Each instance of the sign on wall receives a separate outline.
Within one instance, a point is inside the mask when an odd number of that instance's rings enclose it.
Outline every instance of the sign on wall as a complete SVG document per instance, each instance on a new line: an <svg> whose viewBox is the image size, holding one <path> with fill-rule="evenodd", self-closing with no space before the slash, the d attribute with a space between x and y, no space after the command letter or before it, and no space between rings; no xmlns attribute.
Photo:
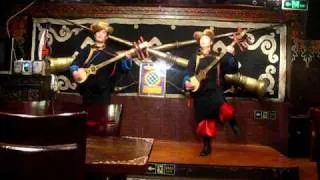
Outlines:
<svg viewBox="0 0 320 180"><path fill-rule="evenodd" d="M140 66L139 90L139 95L142 96L146 96L163 97L165 96L165 92L166 88L165 89L166 81L166 68L163 66L153 63L142 63Z"/></svg>
<svg viewBox="0 0 320 180"><path fill-rule="evenodd" d="M282 0L282 9L285 10L298 10L307 11L308 9L308 0Z"/></svg>

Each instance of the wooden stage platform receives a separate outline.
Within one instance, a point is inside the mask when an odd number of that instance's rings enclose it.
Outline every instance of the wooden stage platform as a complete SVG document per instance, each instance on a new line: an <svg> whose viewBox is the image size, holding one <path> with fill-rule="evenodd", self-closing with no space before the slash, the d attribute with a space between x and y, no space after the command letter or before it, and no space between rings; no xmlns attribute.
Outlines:
<svg viewBox="0 0 320 180"><path fill-rule="evenodd" d="M133 137L128 144L127 140L122 138L119 140L113 138L104 142L104 146L95 144L93 139L89 139L87 147L87 165L90 171L106 176L117 174L132 180L143 179L214 179L245 179L270 180L274 179L285 180L299 180L299 168L296 164L274 149L266 146L254 145L224 144L213 144L213 150L212 154L206 157L198 156L202 146L200 142L183 142L145 139L141 138L144 142L141 146L136 139L132 144ZM94 154L98 151L93 151L91 147L100 148L100 153ZM108 153L101 154L104 151Z"/></svg>

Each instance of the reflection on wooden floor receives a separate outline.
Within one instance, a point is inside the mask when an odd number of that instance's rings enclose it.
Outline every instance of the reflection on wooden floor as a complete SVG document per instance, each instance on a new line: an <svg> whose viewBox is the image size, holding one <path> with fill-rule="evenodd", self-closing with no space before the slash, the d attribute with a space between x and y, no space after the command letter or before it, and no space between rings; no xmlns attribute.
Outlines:
<svg viewBox="0 0 320 180"><path fill-rule="evenodd" d="M177 176L181 177L219 179L292 179L290 180L299 179L298 165L274 149L266 146L254 145L224 144L213 144L213 151L211 155L207 157L202 157L198 155L202 147L202 143L192 142L180 142L155 140L149 161L149 165L147 174L157 176L165 175L161 179L173 177ZM136 176L131 176L129 177L133 178Z"/></svg>
<svg viewBox="0 0 320 180"><path fill-rule="evenodd" d="M87 164L89 171L100 174L100 177L106 177L111 174L123 178L125 173L128 180L181 179L223 179L234 180L245 179L256 180L267 179L310 180L316 180L317 175L316 168L316 164L306 159L290 159L285 156L274 149L270 147L258 145L218 144L213 143L213 150L212 154L206 157L198 156L202 146L201 142L181 142L175 141L155 140L147 138L117 138L109 137L105 138L93 137L89 137L87 145Z"/></svg>
<svg viewBox="0 0 320 180"><path fill-rule="evenodd" d="M289 168L296 167L296 164L292 162L282 154L272 148L266 146L256 145L223 144L212 144L213 150L212 154L207 157L198 156L202 147L202 144L193 142L185 142L165 141L155 140L149 162L163 162L181 164L190 164L191 162L195 165L208 165L231 166L241 166L264 167L274 167Z"/></svg>
<svg viewBox="0 0 320 180"><path fill-rule="evenodd" d="M153 142L152 138L121 137L106 137L92 136L87 138L86 159L86 164L89 174L99 174L103 176L114 175L121 175L129 173L143 173L146 171L146 167L152 147Z"/></svg>
<svg viewBox="0 0 320 180"><path fill-rule="evenodd" d="M297 164L298 164L299 168L300 180L319 180L317 176L317 171L316 162L311 162L309 158L296 158L294 159L289 159L292 161Z"/></svg>
<svg viewBox="0 0 320 180"><path fill-rule="evenodd" d="M126 173L128 180L167 179L227 179L231 180L248 179L281 179L298 180L300 175L300 180L316 180L316 164L306 159L290 159L285 156L274 149L266 146L254 145L224 144L217 144L213 143L213 153L207 157L198 156L202 146L201 142L181 142L175 141L155 140L147 138L114 138L110 137L106 138L93 138L89 137L87 147L87 167L91 173L97 173L105 177L112 174L123 178Z"/></svg>

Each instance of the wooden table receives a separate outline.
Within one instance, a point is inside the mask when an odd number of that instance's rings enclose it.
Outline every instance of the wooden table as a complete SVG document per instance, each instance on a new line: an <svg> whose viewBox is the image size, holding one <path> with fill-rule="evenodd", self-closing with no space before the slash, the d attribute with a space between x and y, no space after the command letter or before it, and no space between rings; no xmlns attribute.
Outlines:
<svg viewBox="0 0 320 180"><path fill-rule="evenodd" d="M147 164L149 158L153 143L153 139L149 138L123 137L104 137L92 136L87 138L86 166L89 174L112 175L139 174L146 172Z"/></svg>

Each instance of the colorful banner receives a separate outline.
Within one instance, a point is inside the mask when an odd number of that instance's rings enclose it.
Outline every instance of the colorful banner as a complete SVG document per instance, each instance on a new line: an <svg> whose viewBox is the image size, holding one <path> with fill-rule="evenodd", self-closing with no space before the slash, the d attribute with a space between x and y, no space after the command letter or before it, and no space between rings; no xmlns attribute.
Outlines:
<svg viewBox="0 0 320 180"><path fill-rule="evenodd" d="M139 95L142 96L153 96L164 97L166 88L166 69L162 66L160 66L156 63L141 63L140 66L139 90Z"/></svg>

